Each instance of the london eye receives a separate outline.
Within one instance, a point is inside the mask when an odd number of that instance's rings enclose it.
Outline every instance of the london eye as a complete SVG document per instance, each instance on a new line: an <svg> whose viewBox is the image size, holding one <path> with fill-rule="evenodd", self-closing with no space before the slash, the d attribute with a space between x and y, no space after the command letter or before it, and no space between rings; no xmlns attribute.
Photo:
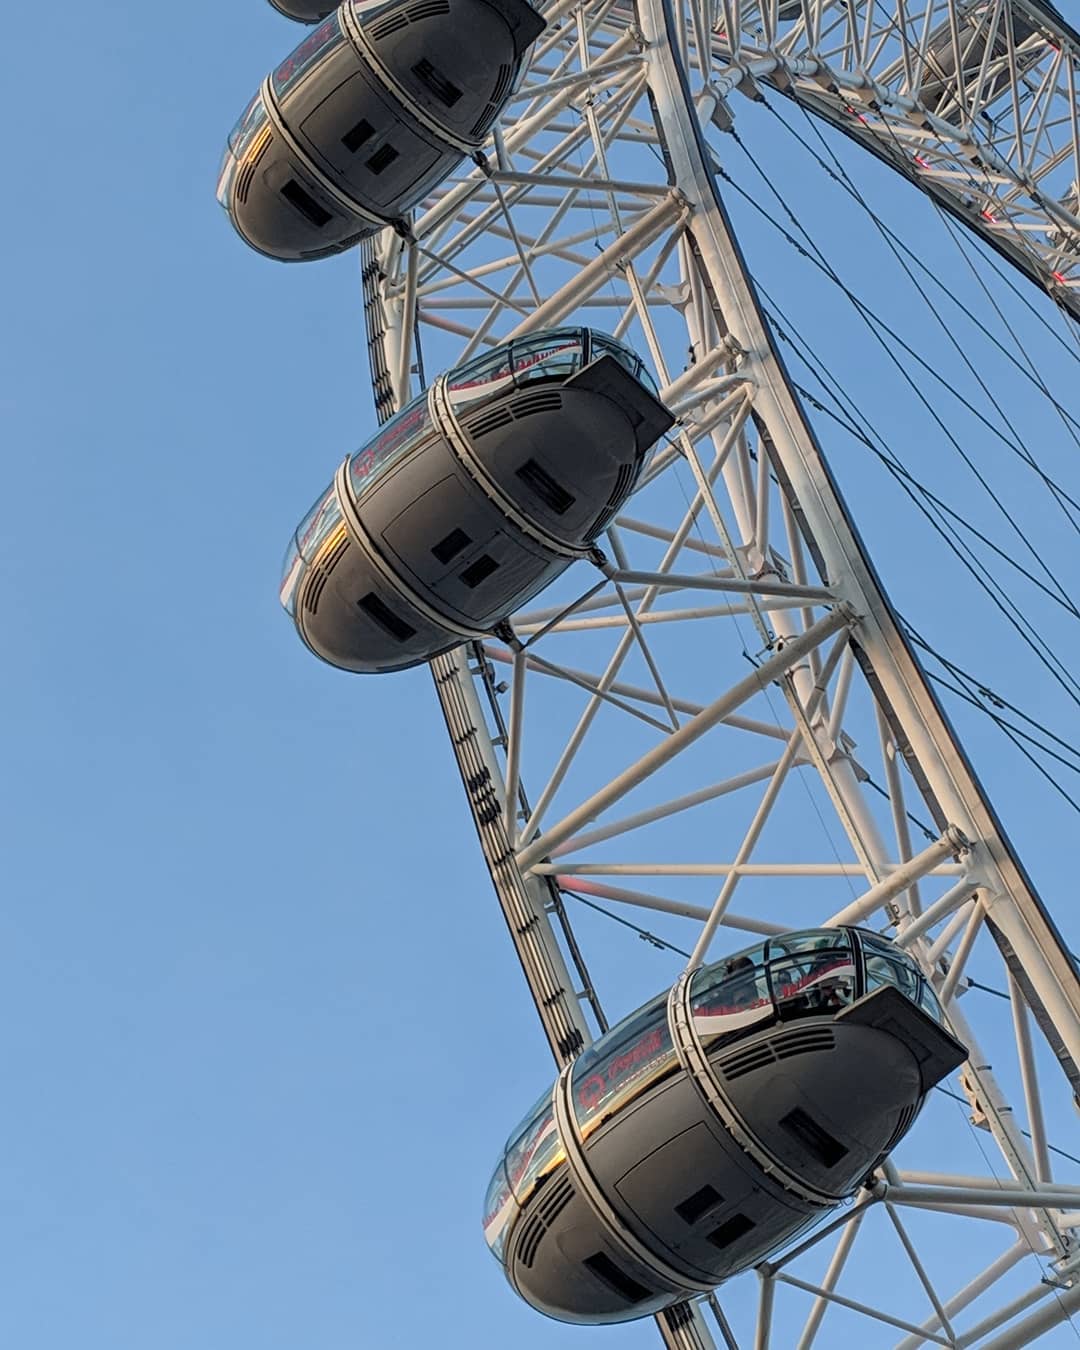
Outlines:
<svg viewBox="0 0 1080 1350"><path fill-rule="evenodd" d="M239 234L260 253L299 263L355 248L376 427L337 469L330 454L286 548L280 600L314 657L381 681L425 661L510 946L555 1065L536 1106L506 1101L506 1142L477 1186L487 1240L512 1291L541 1312L585 1324L651 1318L669 1348L939 1345L1001 1350L1067 1334L1080 1303L1080 1178L1067 1148L1080 1086L1080 980L1075 957L1011 842L939 692L944 682L1058 759L1057 782L1074 769L1075 743L988 690L994 657L956 604L957 645L943 654L890 583L917 536L868 537L833 459L852 441L877 458L1026 649L1075 705L1075 680L1025 602L1004 601L989 566L1011 569L1071 618L1076 609L1051 554L987 483L982 461L1005 444L1064 532L1080 530L1078 504L1001 407L960 318L942 319L950 277L871 204L855 163L898 174L972 272L1041 302L1074 345L1080 316L1080 34L1044 0L634 0L557 0L540 11L519 0L348 1L338 9L280 2L278 9L314 27L257 93L230 137L217 190ZM954 431L941 414L949 383L845 276L843 214L797 207L769 154L794 142L891 252L925 324L936 322L1001 417ZM921 474L894 453L807 328L822 285L841 324L902 379L888 436L931 440ZM953 453L993 500L1010 543L989 542L951 498ZM1074 441L1077 428L1019 342L1005 355ZM620 981L612 920L646 938L640 972ZM768 249L790 258L779 286L763 268Z"/></svg>

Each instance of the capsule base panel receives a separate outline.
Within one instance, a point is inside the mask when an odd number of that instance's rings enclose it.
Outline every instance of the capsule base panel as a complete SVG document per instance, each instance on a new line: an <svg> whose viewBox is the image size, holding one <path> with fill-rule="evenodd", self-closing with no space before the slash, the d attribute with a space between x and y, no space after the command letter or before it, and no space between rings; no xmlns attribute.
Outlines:
<svg viewBox="0 0 1080 1350"><path fill-rule="evenodd" d="M464 639L433 623L386 580L350 539L338 557L328 557L326 564L311 567L299 593L296 620L301 636L312 652L327 663L355 673L382 673L409 668L459 644Z"/></svg>
<svg viewBox="0 0 1080 1350"><path fill-rule="evenodd" d="M707 1107L691 1081L681 1071L674 1081L643 1099L601 1132L588 1149L589 1165L640 1238L658 1251L666 1262L685 1270L688 1280L716 1284L747 1267L788 1239L789 1233L823 1210L796 1198L755 1167Z"/></svg>
<svg viewBox="0 0 1080 1350"><path fill-rule="evenodd" d="M578 1191L564 1163L538 1194L528 1216L519 1219L506 1250L506 1271L511 1284L525 1301L542 1313L560 1321L582 1324L620 1323L649 1315L684 1297L684 1291L657 1278L656 1274L637 1261L600 1226L591 1207Z"/></svg>

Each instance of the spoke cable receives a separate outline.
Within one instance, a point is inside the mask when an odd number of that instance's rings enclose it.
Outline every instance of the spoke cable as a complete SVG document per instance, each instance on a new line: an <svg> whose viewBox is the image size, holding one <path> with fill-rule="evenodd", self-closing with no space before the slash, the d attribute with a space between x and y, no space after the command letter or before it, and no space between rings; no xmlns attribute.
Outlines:
<svg viewBox="0 0 1080 1350"><path fill-rule="evenodd" d="M851 303L872 333L886 355L941 433L963 461L1011 527L1021 543L1057 589L1075 617L1080 618L1080 612L1009 510L882 335L882 331L906 352L917 364L1003 443L1030 466L1030 460L1022 449L952 386L938 369L923 357L846 285L793 213L771 180L734 132L736 142L799 233L806 239L810 252L749 193L721 168L716 171L742 198L777 230L785 240L829 279ZM1080 506L1056 483L1055 487L1080 511Z"/></svg>
<svg viewBox="0 0 1080 1350"><path fill-rule="evenodd" d="M1034 384L1057 413L1074 443L1080 450L1080 424L1053 395L966 252L960 248L958 229L938 202L928 194L940 220L1023 358L1023 365L959 298L877 214L851 179L809 112L800 105L803 115L835 167L831 167L766 99L766 105L780 123L832 180L855 201L872 222L931 311L945 334L1013 434L1014 442L1011 447L1043 481L1074 529L1080 532L1080 523L1068 508L1080 509L1080 504L1040 468L1034 457L1023 445L1021 438L930 299L924 287L912 274L901 253L950 299L964 317L974 324L1022 376ZM1080 362L1080 354L1066 348L1072 359Z"/></svg>
<svg viewBox="0 0 1080 1350"><path fill-rule="evenodd" d="M1043 638L1024 617L1020 608L1007 594L979 561L962 550L921 498L921 494L907 481L910 476L881 439L877 432L820 361L810 354L805 341L759 282L759 289L780 322L776 323L772 313L766 312L777 333L816 377L832 398L842 404L849 403L852 413L831 409L811 392L796 384L796 391L822 412L829 416L869 449L888 470L952 552L1072 701L1080 707L1075 680Z"/></svg>

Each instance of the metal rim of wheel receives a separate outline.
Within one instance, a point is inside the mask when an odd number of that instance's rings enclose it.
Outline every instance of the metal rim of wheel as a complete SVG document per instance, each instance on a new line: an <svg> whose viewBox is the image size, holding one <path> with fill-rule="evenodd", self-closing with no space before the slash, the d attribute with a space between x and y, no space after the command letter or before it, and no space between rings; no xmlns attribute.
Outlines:
<svg viewBox="0 0 1080 1350"><path fill-rule="evenodd" d="M1080 1091L1080 981L1071 957L1008 843L869 565L766 324L725 210L715 148L739 100L770 88L830 121L896 168L1041 285L1068 314L1080 315L1079 125L1080 39L1050 7L1032 0L854 0L689 0L680 8L668 0L555 0L528 74L477 161L421 205L408 229L388 230L361 245L365 314L377 412L385 420L423 385L425 351L453 341L462 360L492 342L565 323L588 322L639 342L679 423L649 469L649 480L601 540L608 566L589 575L584 562L512 624L514 635L462 647L431 662L435 684L496 893L556 1063L564 1066L604 1022L562 899L568 890L697 921L691 965L701 962L717 934L764 933L837 921L885 928L920 961L972 1055L959 1083L1009 1182L884 1166L876 1187L795 1250L761 1266L755 1347L768 1348L778 1294L804 1301L800 1350L813 1344L830 1303L866 1315L866 1343L967 1345L992 1350L1027 1344L1079 1308L1080 1189L1055 1182L1041 1097ZM923 1314L835 1291L845 1267L875 1222L885 1227L927 1300ZM920 1226L977 1223L1002 1234L993 1257L958 1287L921 1252ZM1012 1035L984 1029L957 1004L975 943L998 954L1012 1010ZM849 861L807 860L804 832L791 827L792 855L776 860L776 841L805 808L805 776L814 774L852 853ZM670 1348L736 1343L718 1301L712 1297L657 1315L659 1334ZM687 819L714 828L718 809L731 824L722 860L681 861ZM852 748L871 741L888 802L869 801ZM747 914L730 908L737 888L760 874L772 877L770 900ZM822 896L825 877L850 885L846 904L797 908L796 893ZM713 904L692 905L678 895L682 878L715 877ZM825 1275L812 1283L793 1273L803 1252L831 1251ZM1003 1281L1034 1255L1042 1271L1018 1297ZM907 812L914 804L934 822L925 848L912 841ZM752 634L755 664L748 674L741 650ZM771 839L770 862L755 860L761 836Z"/></svg>

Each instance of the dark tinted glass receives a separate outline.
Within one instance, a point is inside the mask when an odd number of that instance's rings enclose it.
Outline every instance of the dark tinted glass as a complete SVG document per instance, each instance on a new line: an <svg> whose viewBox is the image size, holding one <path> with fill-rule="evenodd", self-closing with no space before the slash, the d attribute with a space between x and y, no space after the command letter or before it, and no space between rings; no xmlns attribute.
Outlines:
<svg viewBox="0 0 1080 1350"><path fill-rule="evenodd" d="M268 119L260 91L252 98L230 133L228 140L228 147L238 159L242 157L261 128L267 123Z"/></svg>
<svg viewBox="0 0 1080 1350"><path fill-rule="evenodd" d="M867 993L886 984L894 985L913 1001L918 1001L920 979L914 968L906 961L866 952L865 959Z"/></svg>
<svg viewBox="0 0 1080 1350"><path fill-rule="evenodd" d="M694 975L691 985L691 1008L695 1028L704 1045L772 1018L773 1010L765 970L763 944L703 968Z"/></svg>
<svg viewBox="0 0 1080 1350"><path fill-rule="evenodd" d="M590 329L592 354L594 358L605 354L613 356L632 376L642 383L655 395L657 391L656 383L652 376L636 353L619 342L605 334Z"/></svg>
<svg viewBox="0 0 1080 1350"><path fill-rule="evenodd" d="M279 598L282 605L290 615L295 615L295 594L303 568L303 561L294 535L286 551L282 569L282 578L279 590Z"/></svg>
<svg viewBox="0 0 1080 1350"><path fill-rule="evenodd" d="M341 515L333 484L324 492L297 528L295 537L298 550L306 562L313 561L322 542L341 521Z"/></svg>
<svg viewBox="0 0 1080 1350"><path fill-rule="evenodd" d="M506 1150L506 1173L516 1199L523 1206L534 1189L541 1184L565 1158L555 1123L551 1088L543 1095L521 1125L511 1137Z"/></svg>
<svg viewBox="0 0 1080 1350"><path fill-rule="evenodd" d="M507 1235L519 1211L507 1180L503 1160L501 1159L490 1181L485 1198L483 1223L485 1239L490 1249L498 1260L502 1261Z"/></svg>
<svg viewBox="0 0 1080 1350"><path fill-rule="evenodd" d="M799 953L850 947L850 939L846 929L815 929L794 932L770 939L768 949L769 959Z"/></svg>
<svg viewBox="0 0 1080 1350"><path fill-rule="evenodd" d="M856 968L853 954L845 948L807 953L801 956L786 957L769 962L769 979L777 1009L783 1017L829 1013L849 1005L856 997Z"/></svg>
<svg viewBox="0 0 1080 1350"><path fill-rule="evenodd" d="M920 984L919 1002L924 1011L938 1022L944 1024L944 1013L940 1002L927 980L923 978Z"/></svg>
<svg viewBox="0 0 1080 1350"><path fill-rule="evenodd" d="M457 409L491 398L507 390L545 379L567 378L581 367L583 356L582 329L553 329L495 348L450 371L447 378L447 394L452 405Z"/></svg>
<svg viewBox="0 0 1080 1350"><path fill-rule="evenodd" d="M665 991L602 1037L576 1059L571 1078L571 1093L575 1112L583 1137L608 1117L624 1107L673 1069L677 1063L668 1028L666 1011L667 995Z"/></svg>
<svg viewBox="0 0 1080 1350"><path fill-rule="evenodd" d="M305 74L310 70L337 45L345 42L336 11L310 34L273 72L272 83L275 93L280 97Z"/></svg>
<svg viewBox="0 0 1080 1350"><path fill-rule="evenodd" d="M388 468L421 443L432 433L425 395L411 403L386 423L372 440L353 456L350 465L350 481L357 501Z"/></svg>

